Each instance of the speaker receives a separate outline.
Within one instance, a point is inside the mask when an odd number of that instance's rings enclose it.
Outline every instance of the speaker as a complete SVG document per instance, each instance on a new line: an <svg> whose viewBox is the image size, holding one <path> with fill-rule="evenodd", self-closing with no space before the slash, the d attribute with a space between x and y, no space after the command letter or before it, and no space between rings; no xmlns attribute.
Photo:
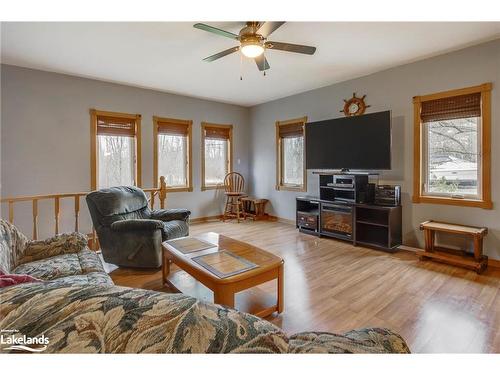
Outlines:
<svg viewBox="0 0 500 375"><path fill-rule="evenodd" d="M378 185L375 190L375 204L379 205L388 206L399 206L401 203L401 185Z"/></svg>
<svg viewBox="0 0 500 375"><path fill-rule="evenodd" d="M358 203L373 203L374 201L375 187L377 186L373 183L369 183L365 185L365 189L361 191L358 192Z"/></svg>

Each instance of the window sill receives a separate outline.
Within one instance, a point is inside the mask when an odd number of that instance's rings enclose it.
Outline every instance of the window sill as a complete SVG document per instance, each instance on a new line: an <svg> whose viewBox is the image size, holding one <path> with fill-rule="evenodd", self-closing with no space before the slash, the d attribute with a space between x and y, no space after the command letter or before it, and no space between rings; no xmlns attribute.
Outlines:
<svg viewBox="0 0 500 375"><path fill-rule="evenodd" d="M301 192L305 192L308 190L303 186L292 186L282 185L278 185L277 187L276 185L276 190L281 191L288 191Z"/></svg>
<svg viewBox="0 0 500 375"><path fill-rule="evenodd" d="M421 203L436 204L453 205L467 207L476 207L486 209L492 209L493 205L491 201L480 200L470 199L462 199L442 197L422 196L413 196L413 203Z"/></svg>
<svg viewBox="0 0 500 375"><path fill-rule="evenodd" d="M168 187L167 186L166 191L170 193L175 192L192 192L193 190L193 188L191 187Z"/></svg>
<svg viewBox="0 0 500 375"><path fill-rule="evenodd" d="M215 190L224 189L224 185L222 184L218 185L211 185L203 186L201 187L201 191L210 190Z"/></svg>

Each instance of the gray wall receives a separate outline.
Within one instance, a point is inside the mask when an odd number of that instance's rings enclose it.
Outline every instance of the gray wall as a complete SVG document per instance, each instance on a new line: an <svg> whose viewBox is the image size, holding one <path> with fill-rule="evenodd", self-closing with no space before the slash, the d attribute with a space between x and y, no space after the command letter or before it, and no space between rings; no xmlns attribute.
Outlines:
<svg viewBox="0 0 500 375"><path fill-rule="evenodd" d="M483 225L490 228L486 243L487 255L500 260L500 209L499 202L500 174L498 170L500 157L500 95L497 87L500 83L500 39L488 43L391 69L360 78L317 89L253 107L250 113L250 120L252 128L251 169L252 194L271 199L271 214L288 219L294 219L295 197L303 194L275 190L275 121L307 116L309 121L315 121L339 117L344 98L349 98L355 91L358 95L367 94L368 112L373 112L390 109L393 116L393 171L381 173L381 182L402 184L403 194L403 223L404 243L411 246L423 243L417 226L422 220L433 219L475 225ZM412 204L411 200L413 173L413 115L412 96L481 84L485 82L493 82L492 103L492 198L494 202L494 210L425 204ZM307 195L318 195L318 177L309 171Z"/></svg>
<svg viewBox="0 0 500 375"><path fill-rule="evenodd" d="M2 127L1 131L2 197L12 196L85 191L90 190L90 135L89 108L111 111L142 114L142 185L150 188L153 184L153 134L152 115L193 120L193 169L194 193L171 193L167 195L168 207L185 207L192 210L192 217L202 217L220 214L222 205L222 194L214 190L200 192L201 180L201 143L200 121L234 124L234 169L248 177L249 139L248 109L243 107L87 79L5 65L1 65L2 91L1 104L3 110L1 114ZM41 235L53 229L52 208L47 204L41 206ZM22 208L15 221L22 224L24 229L30 233L28 208ZM66 202L63 230L71 230L72 217L71 202Z"/></svg>
<svg viewBox="0 0 500 375"><path fill-rule="evenodd" d="M152 186L152 115L190 119L194 121L193 145L194 149L194 193L170 193L167 198L169 207L187 207L193 210L193 217L211 216L221 212L222 196L214 191L200 192L200 121L233 123L235 127L235 170L242 172L248 180L251 193L271 200L270 213L283 218L294 220L295 196L300 194L275 191L275 121L305 116L311 121L338 117L344 98L350 97L353 93L366 94L370 112L391 109L393 116L393 170L381 174L381 182L402 184L403 190L403 221L404 243L413 246L423 244L417 225L428 218L474 225L485 225L491 229L486 241L487 255L500 260L500 209L498 205L500 181L498 162L500 157L499 96L496 85L500 83L500 40L391 69L371 75L263 104L249 109L242 107L58 74L2 65L1 80L1 166L2 196L80 191L90 189L90 153L89 108L142 114L142 157L143 187ZM492 191L494 210L411 203L413 135L412 96L480 84L493 81L492 106ZM45 204L40 207L41 235L49 234L53 227L52 206ZM72 207L70 201L63 204L62 230L72 230ZM22 207L15 220L30 234L30 207ZM318 176L308 172L308 195L318 195Z"/></svg>

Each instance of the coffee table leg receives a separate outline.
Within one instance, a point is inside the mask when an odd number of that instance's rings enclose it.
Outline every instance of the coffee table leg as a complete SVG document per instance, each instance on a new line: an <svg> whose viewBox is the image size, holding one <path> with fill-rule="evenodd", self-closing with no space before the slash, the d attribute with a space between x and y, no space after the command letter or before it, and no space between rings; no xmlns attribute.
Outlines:
<svg viewBox="0 0 500 375"><path fill-rule="evenodd" d="M284 264L281 264L278 271L278 278L277 303L277 311L278 313L282 313L284 308Z"/></svg>
<svg viewBox="0 0 500 375"><path fill-rule="evenodd" d="M234 298L234 293L226 287L227 288L219 288L214 291L214 303L217 304L224 305L230 308L234 308L235 307Z"/></svg>
<svg viewBox="0 0 500 375"><path fill-rule="evenodd" d="M166 284L167 282L167 278L170 272L170 260L167 258L166 253L163 249L162 260L162 274L163 284Z"/></svg>

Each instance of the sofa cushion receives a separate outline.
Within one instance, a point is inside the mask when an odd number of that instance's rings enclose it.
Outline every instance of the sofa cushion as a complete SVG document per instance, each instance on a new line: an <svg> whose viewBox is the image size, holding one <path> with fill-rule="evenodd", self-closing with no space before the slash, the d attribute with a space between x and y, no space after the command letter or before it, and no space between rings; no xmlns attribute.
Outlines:
<svg viewBox="0 0 500 375"><path fill-rule="evenodd" d="M23 255L25 247L28 241L27 237L19 231L16 227L5 220L0 220L0 270L6 273L10 273L18 264Z"/></svg>
<svg viewBox="0 0 500 375"><path fill-rule="evenodd" d="M111 278L107 273L103 272L91 272L86 274L80 275L75 275L57 278L46 282L48 284L59 287L95 285L103 286L113 286L114 284Z"/></svg>
<svg viewBox="0 0 500 375"><path fill-rule="evenodd" d="M82 269L82 273L87 274L87 273L96 272L106 273L101 259L99 255L94 251L87 248L86 249L78 253L78 257L81 269Z"/></svg>
<svg viewBox="0 0 500 375"><path fill-rule="evenodd" d="M0 271L0 288L3 288L9 286L21 284L26 283L37 282L41 282L41 280L35 278L29 275L23 274L5 274L4 272Z"/></svg>
<svg viewBox="0 0 500 375"><path fill-rule="evenodd" d="M363 329L350 331L342 335L324 332L309 332L299 333L291 336L289 344L291 353L365 353L411 353L403 338L399 335L387 329L379 328L365 328Z"/></svg>
<svg viewBox="0 0 500 375"><path fill-rule="evenodd" d="M28 241L25 248L23 257L18 262L18 264L26 263L55 256L64 254L77 253L87 248L87 238L84 234L76 232L71 233L66 233L58 234L53 237L43 240Z"/></svg>
<svg viewBox="0 0 500 375"><path fill-rule="evenodd" d="M102 264L96 253L87 248L79 253L65 254L56 256L27 263L22 264L14 269L12 273L19 274L27 274L43 280L52 280L63 277L85 274L92 272L104 272Z"/></svg>
<svg viewBox="0 0 500 375"><path fill-rule="evenodd" d="M285 353L288 348L286 335L274 325L257 317L198 300L182 294L173 294L114 286L98 286L94 285L66 287L51 282L34 284L28 289L22 285L0 289L2 308L0 312L0 326L4 329L17 329L21 334L33 337L43 334L50 340L45 353L248 353Z"/></svg>

